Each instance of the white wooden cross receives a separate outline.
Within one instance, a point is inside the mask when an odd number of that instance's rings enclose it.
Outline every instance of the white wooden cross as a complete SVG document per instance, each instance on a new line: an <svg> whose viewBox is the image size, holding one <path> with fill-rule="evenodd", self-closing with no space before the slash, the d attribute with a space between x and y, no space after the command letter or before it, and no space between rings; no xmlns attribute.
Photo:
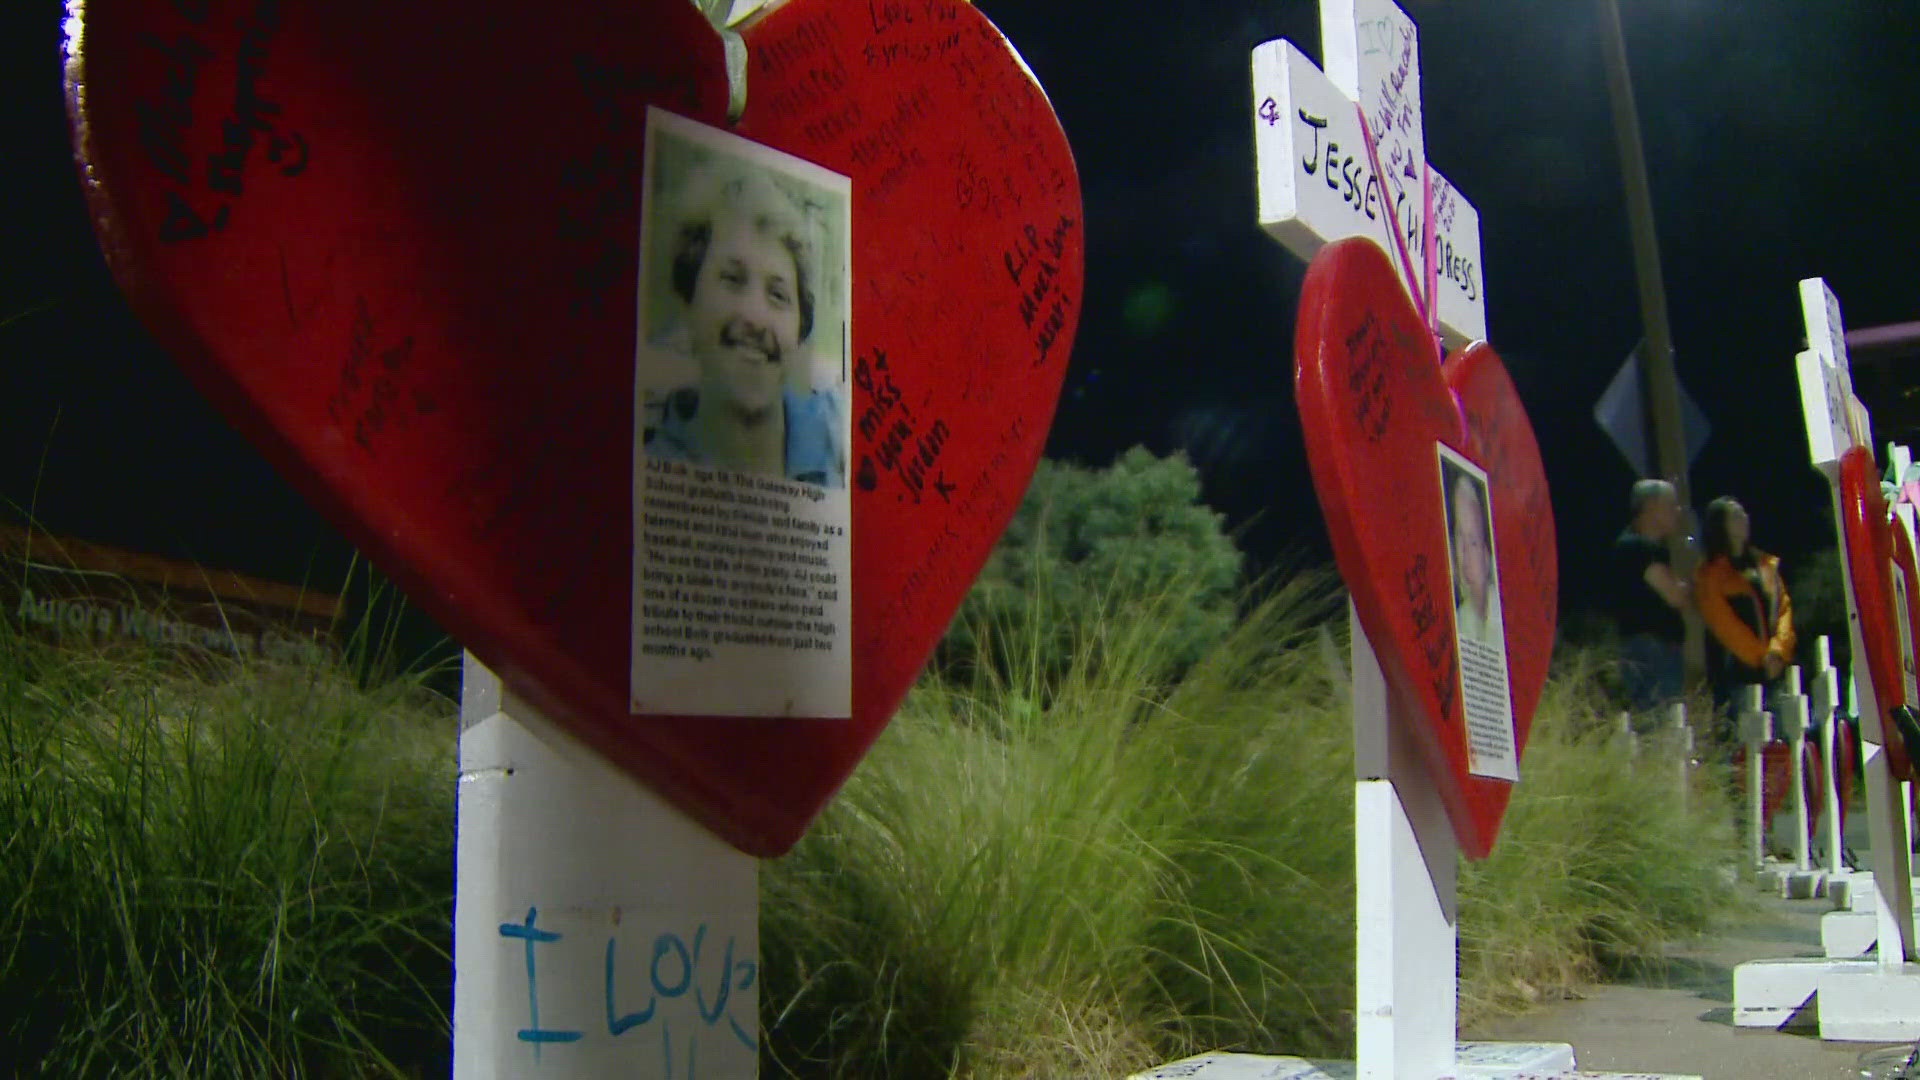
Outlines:
<svg viewBox="0 0 1920 1080"><path fill-rule="evenodd" d="M1260 222L1278 241L1305 259L1329 242L1358 235L1378 241L1403 274L1418 307L1437 292L1437 323L1451 346L1486 337L1477 212L1446 180L1427 168L1421 110L1419 51L1414 22L1391 0L1321 0L1324 74L1287 40L1268 42L1252 51L1253 102ZM1456 1046L1457 986L1456 935L1458 848L1448 818L1411 735L1389 720L1386 685L1378 660L1357 619L1353 619L1353 702L1356 750L1357 1069L1361 1080L1425 1080L1475 1070ZM1572 1051L1561 1044L1550 1068L1571 1068Z"/></svg>
<svg viewBox="0 0 1920 1080"><path fill-rule="evenodd" d="M1915 953L1910 859L1905 838L1903 799L1890 774L1884 748L1891 733L1884 731L1877 697L1866 671L1866 652L1852 571L1844 552L1844 534L1840 520L1838 474L1840 457L1853 446L1870 446L1870 418L1852 390L1843 323L1837 299L1821 278L1808 278L1798 284L1809 347L1796 358L1811 461L1828 477L1832 491L1837 536L1842 536L1841 566L1847 599L1852 655L1853 690L1858 702L1871 846L1873 851L1880 966L1896 970Z"/></svg>
<svg viewBox="0 0 1920 1080"><path fill-rule="evenodd" d="M1829 880L1839 878L1845 871L1843 858L1842 811L1838 794L1837 752L1844 752L1845 743L1836 727L1839 702L1837 675L1831 664L1829 640L1824 636L1815 639L1814 676L1810 687L1814 722L1817 726L1824 779L1823 790L1823 837L1826 848L1824 869Z"/></svg>
<svg viewBox="0 0 1920 1080"><path fill-rule="evenodd" d="M1416 303L1434 281L1439 295L1439 324L1450 346L1487 337L1478 211L1426 161L1421 105L1419 53L1415 24L1392 0L1322 0L1322 50L1327 63L1324 74L1288 40L1260 44L1252 55L1259 222L1274 238L1305 260L1333 240L1362 234L1378 241L1406 278L1415 282ZM1429 180L1435 228L1430 258L1424 241Z"/></svg>
<svg viewBox="0 0 1920 1080"><path fill-rule="evenodd" d="M1764 868L1766 852L1765 841L1767 829L1763 793L1765 747L1773 738L1773 718L1765 709L1762 686L1751 685L1742 688L1737 704L1736 719L1739 738L1745 750L1745 775L1746 861L1751 871L1757 873Z"/></svg>
<svg viewBox="0 0 1920 1080"><path fill-rule="evenodd" d="M1799 883L1809 883L1812 870L1810 844L1810 814L1805 792L1805 739L1809 718L1809 701L1802 691L1802 669L1797 665L1786 669L1787 684L1777 698L1775 709L1777 730L1789 746L1789 775L1787 799L1793 824L1792 865L1787 896L1800 899Z"/></svg>

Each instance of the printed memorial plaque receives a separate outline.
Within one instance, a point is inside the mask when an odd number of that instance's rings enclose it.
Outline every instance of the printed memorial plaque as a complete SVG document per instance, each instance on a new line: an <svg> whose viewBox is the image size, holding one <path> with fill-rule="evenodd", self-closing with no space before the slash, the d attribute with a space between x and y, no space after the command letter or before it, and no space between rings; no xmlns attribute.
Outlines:
<svg viewBox="0 0 1920 1080"><path fill-rule="evenodd" d="M1501 602L1486 472L1442 444L1436 444L1446 519L1455 629L1470 772L1477 775L1517 781L1518 773Z"/></svg>
<svg viewBox="0 0 1920 1080"><path fill-rule="evenodd" d="M632 711L684 715L843 718L851 716L851 505L846 481L850 418L847 372L851 267L850 180L795 157L655 108L650 110L644 164L634 455Z"/></svg>

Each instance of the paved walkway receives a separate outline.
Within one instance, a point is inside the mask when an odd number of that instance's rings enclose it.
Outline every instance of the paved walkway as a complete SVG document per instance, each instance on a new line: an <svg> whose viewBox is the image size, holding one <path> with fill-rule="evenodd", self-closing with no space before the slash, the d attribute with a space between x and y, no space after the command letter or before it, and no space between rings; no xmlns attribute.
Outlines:
<svg viewBox="0 0 1920 1080"><path fill-rule="evenodd" d="M1820 955L1819 918L1830 907L1823 901L1788 901L1766 898L1759 911L1704 942L1674 952L1663 970L1631 983L1596 987L1580 1000L1556 1003L1524 1016L1486 1023L1463 1033L1463 1038L1570 1042L1582 1070L1692 1074L1715 1080L1859 1080L1862 1054L1888 1048L1886 1044L1822 1043L1816 1029L1769 1030L1733 1027L1731 1016L1733 967L1749 959Z"/></svg>

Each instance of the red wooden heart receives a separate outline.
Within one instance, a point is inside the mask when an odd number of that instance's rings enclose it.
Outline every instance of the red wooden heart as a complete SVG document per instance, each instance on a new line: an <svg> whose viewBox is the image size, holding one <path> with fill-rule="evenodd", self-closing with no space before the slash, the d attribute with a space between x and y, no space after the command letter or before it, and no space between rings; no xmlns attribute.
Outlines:
<svg viewBox="0 0 1920 1080"><path fill-rule="evenodd" d="M1896 779L1913 779L1911 764L1888 712L1908 703L1904 690L1892 578L1895 543L1887 505L1871 450L1857 445L1842 454L1839 475L1842 530L1868 672L1885 735L1884 746L1890 770Z"/></svg>
<svg viewBox="0 0 1920 1080"><path fill-rule="evenodd" d="M1340 568L1363 626L1380 657L1394 701L1394 722L1413 725L1464 854L1481 859L1491 851L1513 785L1472 772L1450 558L1447 504L1438 478L1437 445L1449 448L1487 471L1515 753L1523 749L1545 679L1554 639L1557 607L1557 564L1552 512L1538 447L1522 406L1494 350L1480 342L1449 359L1444 368L1434 362L1431 342L1386 254L1369 239L1351 238L1324 247L1308 268L1296 330L1296 394L1314 481Z"/></svg>
<svg viewBox="0 0 1920 1080"><path fill-rule="evenodd" d="M853 0L795 0L744 29L751 65L744 134L852 177L854 289L848 362L853 366L853 717L782 720L628 715L639 170L648 105L723 127L728 96L722 42L686 0L550 6L482 0L281 5L274 0L148 0L81 6L69 22L68 90L82 175L108 261L143 319L229 418L411 597L541 711L748 853L775 856L795 842L887 723L1013 511L1043 447L1076 325L1084 265L1077 175L1063 134L1032 74L982 14L957 0L914 0L877 14Z"/></svg>

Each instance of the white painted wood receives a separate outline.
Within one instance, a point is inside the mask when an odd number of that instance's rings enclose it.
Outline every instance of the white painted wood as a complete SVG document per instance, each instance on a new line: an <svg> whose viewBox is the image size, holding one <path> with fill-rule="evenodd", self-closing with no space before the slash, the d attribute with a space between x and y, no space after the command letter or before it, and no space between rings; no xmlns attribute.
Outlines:
<svg viewBox="0 0 1920 1080"><path fill-rule="evenodd" d="M1572 1050L1566 1044L1462 1043L1458 1044L1459 1080L1702 1080L1696 1075L1632 1073L1598 1073L1574 1071ZM1356 1066L1350 1062L1318 1061L1292 1057L1270 1057L1243 1053L1211 1052L1136 1074L1128 1080L1356 1080Z"/></svg>
<svg viewBox="0 0 1920 1080"><path fill-rule="evenodd" d="M1403 724L1391 723L1385 680L1376 655L1356 616L1352 618L1352 661L1356 745L1356 1031L1358 1076L1365 1080L1433 1080L1454 1075L1457 1010L1456 942L1458 847L1437 792L1428 779L1417 746Z"/></svg>
<svg viewBox="0 0 1920 1080"><path fill-rule="evenodd" d="M1861 957L1874 948L1877 938L1877 920L1871 912L1848 911L1829 911L1821 917L1821 941L1824 955L1830 958L1856 959Z"/></svg>
<svg viewBox="0 0 1920 1080"><path fill-rule="evenodd" d="M1689 804L1692 780L1694 743L1692 730L1687 720L1685 702L1673 702L1670 706L1668 727L1672 752L1676 762L1678 787L1681 808L1685 808Z"/></svg>
<svg viewBox="0 0 1920 1080"><path fill-rule="evenodd" d="M1913 849L1913 826L1914 788L1912 782L1904 781L1900 783L1901 793L1901 800L1903 812L1902 823L1905 829L1905 846L1910 853Z"/></svg>
<svg viewBox="0 0 1920 1080"><path fill-rule="evenodd" d="M1486 337L1477 211L1426 163L1420 109L1417 33L1411 20L1392 0L1322 0L1324 75L1291 42L1272 41L1255 48L1251 57L1259 219L1272 236L1304 259L1336 239L1365 235L1380 245L1411 282L1416 304L1429 304L1444 338L1452 345ZM1458 850L1453 830L1408 728L1390 717L1384 677L1363 629L1354 617L1351 670L1356 772L1356 1061L1351 1074L1370 1080L1435 1080L1456 1075L1457 960L1456 941Z"/></svg>
<svg viewBox="0 0 1920 1080"><path fill-rule="evenodd" d="M463 691L456 867L454 1065L455 1080L489 1080L536 1076L553 1080L746 1078L756 1076L758 1028L757 865L542 719L469 654Z"/></svg>
<svg viewBox="0 0 1920 1080"><path fill-rule="evenodd" d="M1823 898L1827 875L1822 870L1793 870L1785 876L1784 894L1787 899L1809 900Z"/></svg>
<svg viewBox="0 0 1920 1080"><path fill-rule="evenodd" d="M1735 1026L1773 1028L1807 1022L1822 980L1835 972L1865 972L1875 970L1874 962L1854 959L1797 958L1750 961L1736 965L1733 974L1733 1018Z"/></svg>
<svg viewBox="0 0 1920 1080"><path fill-rule="evenodd" d="M1413 33L1412 21L1386 0L1358 0L1372 22L1364 32L1352 16L1342 23L1337 10L1352 12L1357 0L1334 0L1323 9L1323 39L1330 66L1325 75L1291 42L1276 39L1256 47L1252 56L1259 222L1268 233L1298 256L1309 259L1327 242L1360 234L1376 241L1401 268L1401 245L1415 261L1420 282L1427 281L1424 245L1425 195L1418 182L1397 172L1383 185L1372 166L1354 98L1377 98L1378 76L1371 80L1376 91L1361 94L1360 62L1376 73L1383 54L1365 52L1404 31ZM1434 277L1438 286L1440 324L1450 346L1487 337L1478 212L1438 171L1430 171L1435 209ZM1414 37L1412 103L1418 122L1417 41ZM1383 171L1388 169L1386 140L1376 131ZM1404 149L1407 142L1398 128L1384 134ZM1391 224L1397 218L1402 242L1395 242Z"/></svg>
<svg viewBox="0 0 1920 1080"><path fill-rule="evenodd" d="M1835 904L1838 909L1870 913L1877 910L1879 902L1878 876L1872 871L1856 871L1844 876L1847 887L1844 902ZM1916 903L1920 905L1920 878L1912 881Z"/></svg>
<svg viewBox="0 0 1920 1080"><path fill-rule="evenodd" d="M1837 673L1831 666L1829 641L1824 635L1815 640L1814 676L1811 684L1812 720L1816 726L1823 775L1821 816L1824 839L1824 866L1829 879L1845 873L1841 807L1838 790L1836 747L1840 746L1836 724L1837 698Z"/></svg>
<svg viewBox="0 0 1920 1080"><path fill-rule="evenodd" d="M1811 869L1809 808L1805 796L1805 776L1804 772L1805 736L1808 718L1808 698L1798 693L1798 668L1793 668L1793 688L1779 699L1780 725L1788 746L1790 761L1788 800L1793 831L1791 841L1794 870L1805 873Z"/></svg>
<svg viewBox="0 0 1920 1080"><path fill-rule="evenodd" d="M1826 974L1818 982L1821 1039L1829 1041L1866 1042L1904 1042L1920 1039L1920 964L1909 963L1887 967L1846 968Z"/></svg>
<svg viewBox="0 0 1920 1080"><path fill-rule="evenodd" d="M1914 955L1913 897L1905 884L1911 879L1910 850L1904 838L1908 826L1882 750L1888 734L1883 730L1881 710L1869 679L1863 677L1866 653L1849 559L1839 559L1848 603L1849 634L1855 659L1851 689L1860 725L1869 832L1876 874L1879 963L1894 971ZM1871 420L1852 392L1843 321L1837 299L1820 277L1801 280L1799 292L1809 347L1797 358L1811 462L1829 478L1837 533L1840 522L1837 464L1842 452L1855 445L1870 445Z"/></svg>
<svg viewBox="0 0 1920 1080"><path fill-rule="evenodd" d="M1746 857L1749 866L1755 874L1764 868L1766 828L1763 793L1764 768L1763 751L1771 736L1771 718L1762 708L1762 689L1756 685L1742 688L1736 701L1738 733L1744 748Z"/></svg>
<svg viewBox="0 0 1920 1080"><path fill-rule="evenodd" d="M1879 961L1890 969L1899 967L1912 953L1914 898L1912 888L1898 888L1900 882L1912 882L1900 802L1884 758L1884 747L1862 740L1870 831L1874 857L1873 906L1878 922Z"/></svg>
<svg viewBox="0 0 1920 1080"><path fill-rule="evenodd" d="M1637 756L1639 748L1638 736L1633 726L1631 714L1623 712L1617 719L1616 723L1615 740L1625 751L1629 757Z"/></svg>

